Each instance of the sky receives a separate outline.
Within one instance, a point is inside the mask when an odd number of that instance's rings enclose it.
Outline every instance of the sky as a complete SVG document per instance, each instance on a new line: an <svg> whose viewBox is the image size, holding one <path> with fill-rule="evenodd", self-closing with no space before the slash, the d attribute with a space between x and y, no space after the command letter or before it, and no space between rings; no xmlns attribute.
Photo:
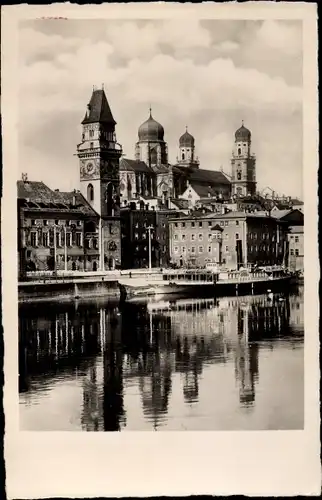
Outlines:
<svg viewBox="0 0 322 500"><path fill-rule="evenodd" d="M133 158L138 128L148 117L151 104L153 117L163 125L168 146L170 163L175 163L178 152L178 141L187 125L196 142L196 153L200 160L200 168L231 172L231 155L234 144L234 133L243 120L252 133L252 148L257 158L257 185L259 192L268 186L280 194L302 198L302 21L188 20L39 20L22 22L19 32L19 178L24 171L30 180L43 180L49 187L64 190L79 189L79 171L76 147L81 140L81 123L94 86L101 88L103 84L115 120L117 138L127 158Z"/></svg>

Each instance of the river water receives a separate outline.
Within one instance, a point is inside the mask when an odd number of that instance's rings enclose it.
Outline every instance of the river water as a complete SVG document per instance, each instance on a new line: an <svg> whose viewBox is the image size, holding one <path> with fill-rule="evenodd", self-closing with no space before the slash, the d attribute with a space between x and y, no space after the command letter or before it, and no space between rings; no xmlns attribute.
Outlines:
<svg viewBox="0 0 322 500"><path fill-rule="evenodd" d="M149 300L121 305L96 300L85 303L35 305L21 306L19 312L19 380L20 426L21 430L99 431L156 430L270 430L302 429L304 424L304 320L303 289L299 288L288 295L274 295L272 300L266 295L243 296L214 299L186 299L167 296L164 300Z"/></svg>

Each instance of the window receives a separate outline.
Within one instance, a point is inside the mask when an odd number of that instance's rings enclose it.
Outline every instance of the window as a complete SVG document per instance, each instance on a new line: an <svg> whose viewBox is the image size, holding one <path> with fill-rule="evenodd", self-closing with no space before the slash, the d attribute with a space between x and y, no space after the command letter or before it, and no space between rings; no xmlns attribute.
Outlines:
<svg viewBox="0 0 322 500"><path fill-rule="evenodd" d="M203 235L201 232L198 236L199 241L202 241L203 239Z"/></svg>
<svg viewBox="0 0 322 500"><path fill-rule="evenodd" d="M262 247L263 252L264 251L266 251L266 246L264 244Z"/></svg>
<svg viewBox="0 0 322 500"><path fill-rule="evenodd" d="M299 237L297 236L295 236L295 243L298 243L299 241Z"/></svg>
<svg viewBox="0 0 322 500"><path fill-rule="evenodd" d="M256 244L254 247L255 252L257 252L258 248Z"/></svg>
<svg viewBox="0 0 322 500"><path fill-rule="evenodd" d="M275 235L272 235L271 240L273 243L275 240Z"/></svg>
<svg viewBox="0 0 322 500"><path fill-rule="evenodd" d="M36 221L35 220L31 220L31 224L32 226L36 225Z"/></svg>
<svg viewBox="0 0 322 500"><path fill-rule="evenodd" d="M48 220L43 220L43 224L44 226L48 226Z"/></svg>
<svg viewBox="0 0 322 500"><path fill-rule="evenodd" d="M191 227L195 227L195 222L191 222Z"/></svg>
<svg viewBox="0 0 322 500"><path fill-rule="evenodd" d="M43 245L44 247L48 247L49 245L49 237L48 232L44 232L46 233L43 233Z"/></svg>
<svg viewBox="0 0 322 500"><path fill-rule="evenodd" d="M71 245L71 233L66 233L66 246L70 247ZM89 241L88 239L87 242L87 246L89 242ZM86 247L89 248L89 246Z"/></svg>
<svg viewBox="0 0 322 500"><path fill-rule="evenodd" d="M195 236L195 234L191 234L191 240L194 241L195 239L196 234Z"/></svg>
<svg viewBox="0 0 322 500"><path fill-rule="evenodd" d="M290 255L293 256L294 254L294 249L291 249L290 251Z"/></svg>
<svg viewBox="0 0 322 500"><path fill-rule="evenodd" d="M236 233L236 240L239 240L239 233Z"/></svg>
<svg viewBox="0 0 322 500"><path fill-rule="evenodd" d="M94 249L98 249L98 240L99 239L95 238L93 240L93 247ZM77 245L80 246L82 245ZM77 237L77 234L76 235Z"/></svg>
<svg viewBox="0 0 322 500"><path fill-rule="evenodd" d="M241 148L238 148L238 155L241 155Z"/></svg>
<svg viewBox="0 0 322 500"><path fill-rule="evenodd" d="M225 221L225 226L228 226L228 221Z"/></svg>
<svg viewBox="0 0 322 500"><path fill-rule="evenodd" d="M83 224L82 223L79 219L77 222L77 226L79 227Z"/></svg>
<svg viewBox="0 0 322 500"><path fill-rule="evenodd" d="M295 249L295 256L297 256L298 258L299 254L299 249Z"/></svg>
<svg viewBox="0 0 322 500"><path fill-rule="evenodd" d="M228 251L229 249L229 247L227 246L225 246L225 250Z"/></svg>
<svg viewBox="0 0 322 500"><path fill-rule="evenodd" d="M195 246L191 247L191 253L195 253L195 247L193 247Z"/></svg>
<svg viewBox="0 0 322 500"><path fill-rule="evenodd" d="M212 222L210 220L208 223L208 227L211 227L212 226Z"/></svg>
<svg viewBox="0 0 322 500"><path fill-rule="evenodd" d="M212 241L212 238L213 236L210 232L208 235L208 241Z"/></svg>
<svg viewBox="0 0 322 500"><path fill-rule="evenodd" d="M182 234L182 241L185 241L186 239L186 235L184 234Z"/></svg>
<svg viewBox="0 0 322 500"><path fill-rule="evenodd" d="M94 131L92 130L89 131L89 136L92 137L94 136Z"/></svg>
<svg viewBox="0 0 322 500"><path fill-rule="evenodd" d="M92 149L94 146L93 142L90 142L90 148Z"/></svg>
<svg viewBox="0 0 322 500"><path fill-rule="evenodd" d="M210 246L208 246L208 252L211 253L212 249L212 247Z"/></svg>
<svg viewBox="0 0 322 500"><path fill-rule="evenodd" d="M186 248L187 247L183 246L181 248L182 253L186 253Z"/></svg>
<svg viewBox="0 0 322 500"><path fill-rule="evenodd" d="M94 189L92 184L89 184L87 188L87 198L89 202L93 202L94 200Z"/></svg>
<svg viewBox="0 0 322 500"><path fill-rule="evenodd" d="M78 232L76 234L76 245L80 247L82 246L82 233ZM96 239L95 241L97 241Z"/></svg>
<svg viewBox="0 0 322 500"><path fill-rule="evenodd" d="M199 253L203 253L203 250L204 252L203 246L199 246Z"/></svg>
<svg viewBox="0 0 322 500"><path fill-rule="evenodd" d="M164 223L162 223L162 227L165 228L166 226L166 224Z"/></svg>
<svg viewBox="0 0 322 500"><path fill-rule="evenodd" d="M185 155L183 151L182 154L182 160L185 160Z"/></svg>
<svg viewBox="0 0 322 500"><path fill-rule="evenodd" d="M174 240L178 240L178 234L174 234ZM137 233L136 232L136 234L137 234Z"/></svg>
<svg viewBox="0 0 322 500"><path fill-rule="evenodd" d="M199 227L203 227L203 222L201 221L199 221Z"/></svg>
<svg viewBox="0 0 322 500"><path fill-rule="evenodd" d="M178 253L178 249L179 250L177 246L174 247L174 252L177 253Z"/></svg>
<svg viewBox="0 0 322 500"><path fill-rule="evenodd" d="M224 221L220 221L220 226L224 226Z"/></svg>
<svg viewBox="0 0 322 500"><path fill-rule="evenodd" d="M241 172L237 172L237 180L241 180Z"/></svg>
<svg viewBox="0 0 322 500"><path fill-rule="evenodd" d="M178 223L176 221L174 224L175 227L178 227Z"/></svg>
<svg viewBox="0 0 322 500"><path fill-rule="evenodd" d="M37 233L35 232L31 232L31 246L36 247L37 245Z"/></svg>
<svg viewBox="0 0 322 500"><path fill-rule="evenodd" d="M61 246L61 233L56 233L56 246L59 247Z"/></svg>
<svg viewBox="0 0 322 500"><path fill-rule="evenodd" d="M236 220L236 226L239 226L239 222L240 221Z"/></svg>
<svg viewBox="0 0 322 500"><path fill-rule="evenodd" d="M182 228L186 227L185 226L185 222L182 222Z"/></svg>
<svg viewBox="0 0 322 500"><path fill-rule="evenodd" d="M253 247L251 244L249 248L250 252L253 252Z"/></svg>

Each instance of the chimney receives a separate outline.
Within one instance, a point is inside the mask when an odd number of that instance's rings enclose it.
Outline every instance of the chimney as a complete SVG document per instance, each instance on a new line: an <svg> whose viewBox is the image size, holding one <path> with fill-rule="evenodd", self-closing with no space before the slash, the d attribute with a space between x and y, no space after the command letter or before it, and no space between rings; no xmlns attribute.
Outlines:
<svg viewBox="0 0 322 500"><path fill-rule="evenodd" d="M53 191L58 192L59 192L59 189L57 188Z"/></svg>

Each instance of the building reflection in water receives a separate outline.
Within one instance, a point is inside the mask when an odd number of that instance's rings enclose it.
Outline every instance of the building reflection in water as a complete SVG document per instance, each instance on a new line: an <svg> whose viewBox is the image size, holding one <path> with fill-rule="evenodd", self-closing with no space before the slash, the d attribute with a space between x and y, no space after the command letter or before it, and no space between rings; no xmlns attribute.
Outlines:
<svg viewBox="0 0 322 500"><path fill-rule="evenodd" d="M250 408L255 404L257 384L259 380L259 344L265 341L274 350L274 343L303 329L302 296L281 297L275 296L272 301L266 296L256 296L209 299L178 300L141 303L126 303L119 307L106 306L100 307L96 304L53 305L44 311L38 307L22 307L20 311L19 362L20 371L19 390L30 395L43 390L58 380L76 379L81 386L83 397L81 413L81 427L88 431L117 431L126 427L126 414L124 402L124 389L134 383L138 389L144 416L157 431L166 420L170 402L174 374L180 374L182 395L186 404L198 404L199 386L204 370L216 363L223 364L233 361L235 378L238 388L240 406Z"/></svg>

